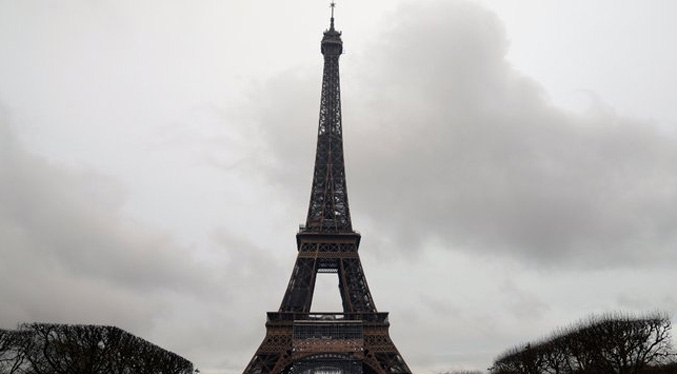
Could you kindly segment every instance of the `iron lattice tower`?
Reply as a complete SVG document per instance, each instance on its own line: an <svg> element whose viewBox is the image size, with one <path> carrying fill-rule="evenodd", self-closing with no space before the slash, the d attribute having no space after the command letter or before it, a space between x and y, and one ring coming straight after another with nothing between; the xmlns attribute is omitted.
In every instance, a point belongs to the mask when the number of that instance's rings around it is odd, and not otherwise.
<svg viewBox="0 0 677 374"><path fill-rule="evenodd" d="M346 374L412 374L389 336L388 313L378 312L368 287L358 252L361 235L352 228L347 192L343 151L339 70L339 58L343 50L341 33L334 28L333 2L330 28L324 32L321 44L324 63L316 157L307 220L296 235L298 254L294 268L278 312L267 312L266 335L243 374L313 374L317 373ZM340 293L343 311L338 313L310 313L317 273L338 273Z"/></svg>

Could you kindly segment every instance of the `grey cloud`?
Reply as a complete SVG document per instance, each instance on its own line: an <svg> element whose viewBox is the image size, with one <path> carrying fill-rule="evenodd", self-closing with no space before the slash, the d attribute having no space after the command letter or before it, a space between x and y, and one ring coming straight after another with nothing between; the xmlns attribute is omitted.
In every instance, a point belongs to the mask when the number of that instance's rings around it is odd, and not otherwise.
<svg viewBox="0 0 677 374"><path fill-rule="evenodd" d="M405 5L389 18L392 23L388 31L376 37L370 49L343 58L344 125L351 203L357 227L361 218L370 225L370 234L384 239L379 246L383 251L397 250L414 253L432 241L453 250L462 250L484 255L516 256L539 264L598 267L638 264L675 263L674 247L677 242L677 177L673 171L677 161L677 140L651 121L621 116L594 101L586 113L572 113L553 107L540 84L513 68L505 57L509 44L498 17L471 2L452 1ZM268 133L270 157L287 166L276 172L273 181L285 187L293 200L306 204L298 191L307 191L310 166L302 170L298 165L311 165L316 114L317 102L320 75L311 80L288 75L262 91L261 129Z"/></svg>
<svg viewBox="0 0 677 374"><path fill-rule="evenodd" d="M118 324L124 328L148 332L152 325L149 321L167 306L163 294L174 292L189 292L200 293L214 287L200 275L199 267L185 250L167 235L126 219L120 213L125 191L113 180L93 172L69 170L25 151L14 137L6 121L2 119L0 123L3 144L0 148L0 225L0 256L0 295L4 306L0 314L0 325L9 327L18 322L35 320L80 323L88 322Z"/></svg>
<svg viewBox="0 0 677 374"><path fill-rule="evenodd" d="M97 173L66 168L26 151L14 136L5 119L0 122L0 293L0 328L14 328L19 322L36 321L114 324L188 358L202 368L225 367L232 372L239 370L260 341L266 310L275 309L285 285L278 282L287 278L273 259L247 240L224 229L217 231L212 239L216 250L207 258L197 259L189 246L180 244L169 234L142 223L133 221L121 212L127 193L117 181ZM223 363L224 352L229 352Z"/></svg>

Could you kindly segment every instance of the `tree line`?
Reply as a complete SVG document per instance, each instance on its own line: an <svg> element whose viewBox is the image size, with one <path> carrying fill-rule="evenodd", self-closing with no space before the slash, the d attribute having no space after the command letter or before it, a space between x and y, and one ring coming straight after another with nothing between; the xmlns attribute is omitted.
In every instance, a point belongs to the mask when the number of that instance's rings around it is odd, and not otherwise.
<svg viewBox="0 0 677 374"><path fill-rule="evenodd" d="M511 349L496 358L489 372L493 374L677 374L676 356L671 344L671 323L668 316L658 313L638 317L618 314L593 317L569 328L557 331L550 338L520 346Z"/></svg>
<svg viewBox="0 0 677 374"><path fill-rule="evenodd" d="M113 326L48 324L42 323L21 324L17 330L0 330L0 374L131 374L142 373L189 374L193 372L193 364L184 358Z"/></svg>

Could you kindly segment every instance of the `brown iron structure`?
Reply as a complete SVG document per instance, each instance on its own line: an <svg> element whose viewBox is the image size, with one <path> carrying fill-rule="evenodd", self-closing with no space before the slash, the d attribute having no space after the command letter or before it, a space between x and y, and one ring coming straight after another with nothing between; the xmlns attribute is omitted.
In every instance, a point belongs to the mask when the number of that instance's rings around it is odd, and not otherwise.
<svg viewBox="0 0 677 374"><path fill-rule="evenodd" d="M368 287L358 252L361 235L352 229L347 193L343 151L339 73L339 58L343 51L341 32L334 29L333 2L330 27L323 35L321 46L324 62L316 158L309 206L306 224L301 226L297 236L298 256L279 311L267 313L266 336L246 368L243 374L411 374L410 370L389 336L388 313L378 312ZM317 273L337 273L343 311L338 313L310 313Z"/></svg>

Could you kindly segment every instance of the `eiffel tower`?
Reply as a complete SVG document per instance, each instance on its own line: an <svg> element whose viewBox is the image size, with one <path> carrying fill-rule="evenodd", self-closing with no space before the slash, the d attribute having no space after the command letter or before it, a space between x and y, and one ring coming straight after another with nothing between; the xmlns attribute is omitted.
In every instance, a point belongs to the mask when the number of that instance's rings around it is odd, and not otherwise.
<svg viewBox="0 0 677 374"><path fill-rule="evenodd" d="M378 312L368 287L358 252L361 235L352 229L346 184L343 149L339 73L339 58L343 50L341 33L334 28L334 5L332 1L330 28L323 33L321 47L324 63L316 157L307 220L296 235L298 251L296 262L279 310L267 313L266 336L246 368L243 374L412 374L389 336L388 313ZM337 273L343 311L335 313L310 313L317 273Z"/></svg>

